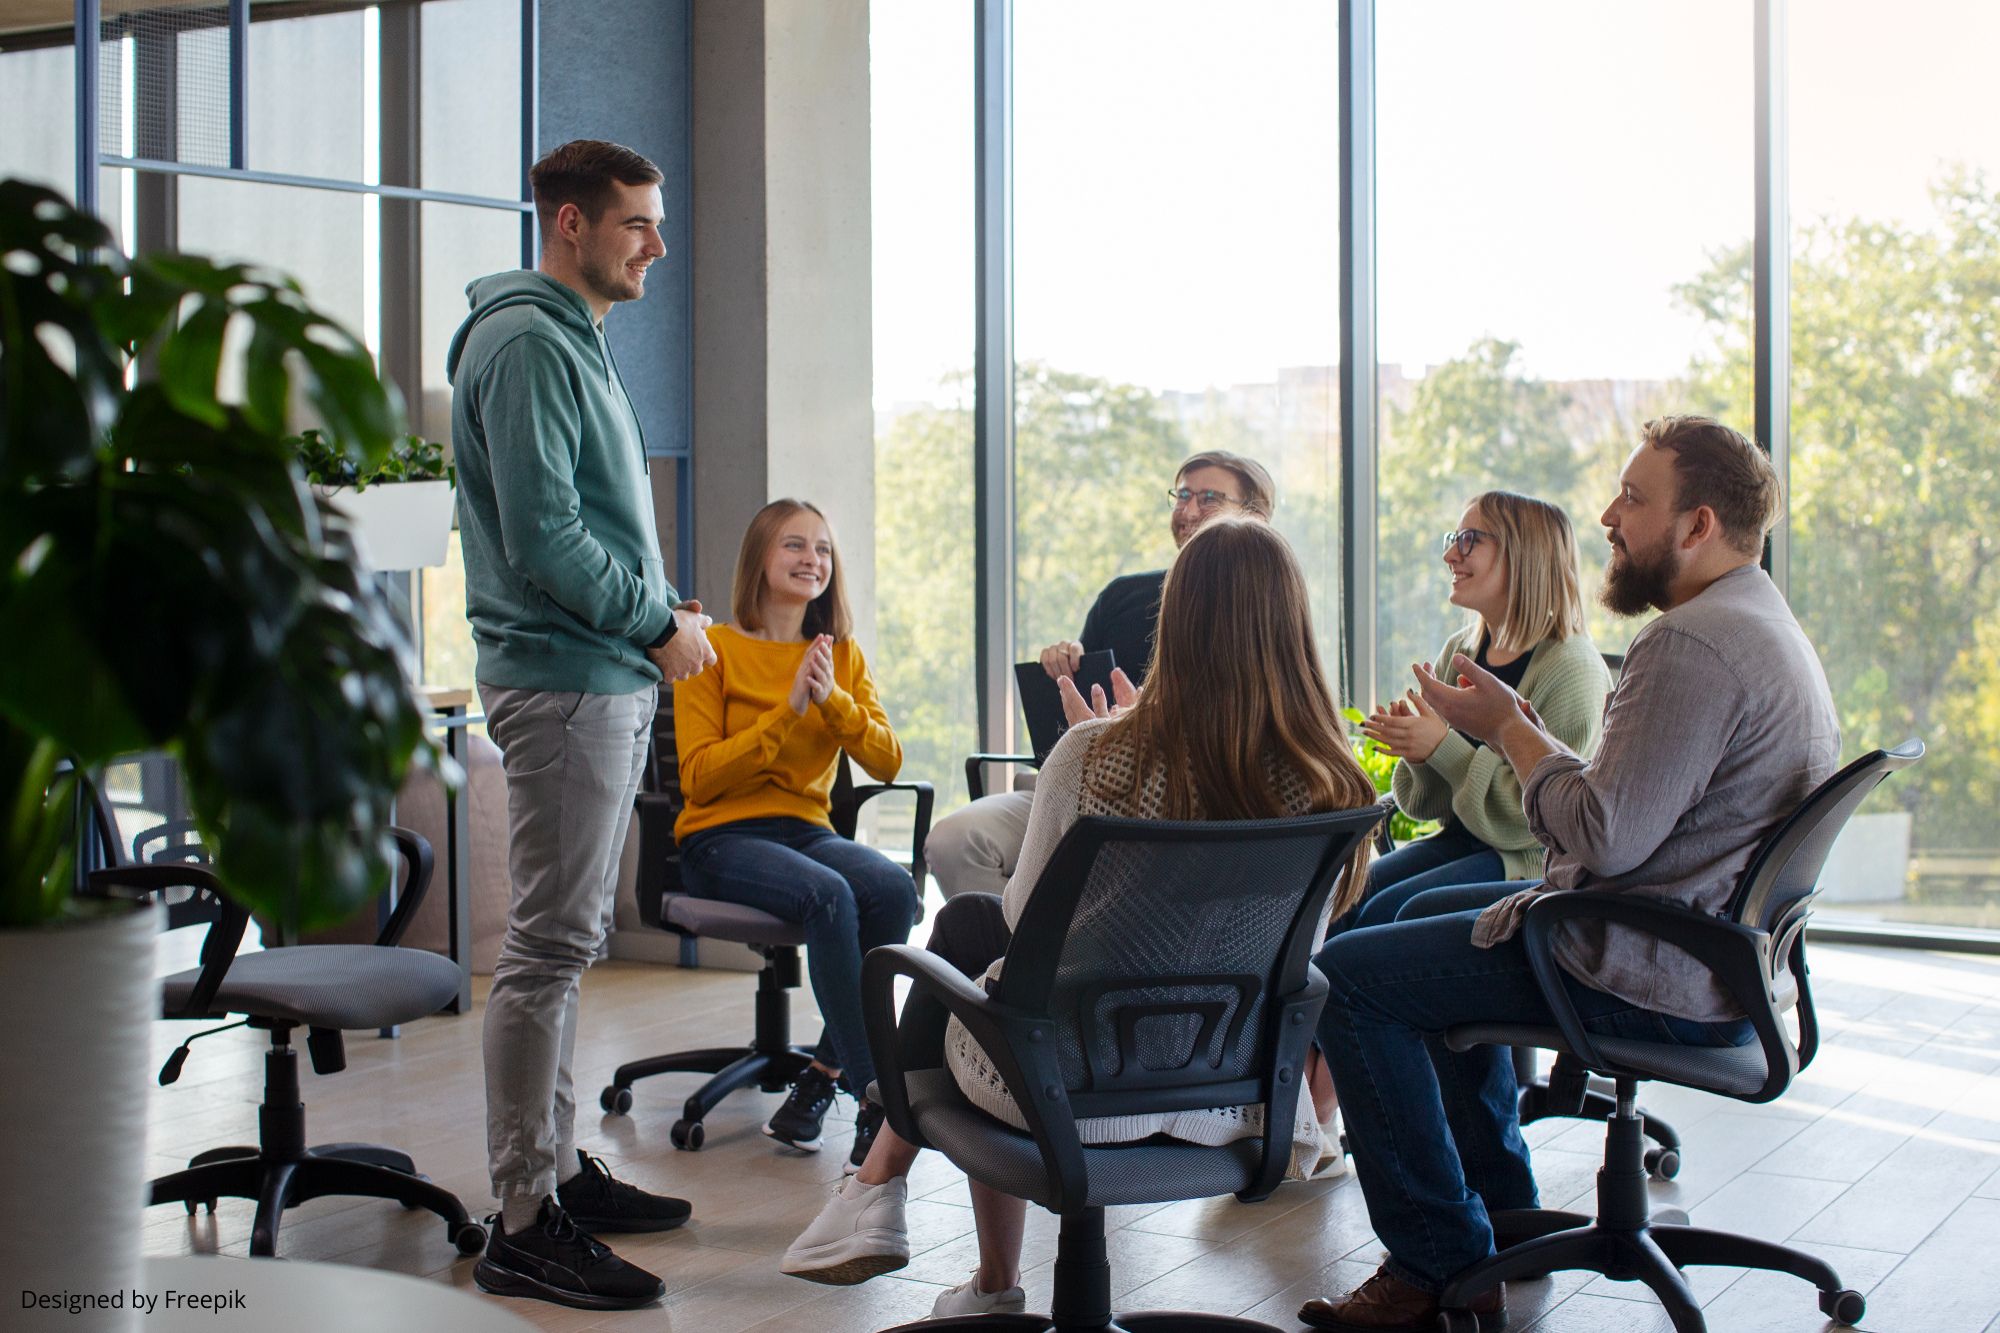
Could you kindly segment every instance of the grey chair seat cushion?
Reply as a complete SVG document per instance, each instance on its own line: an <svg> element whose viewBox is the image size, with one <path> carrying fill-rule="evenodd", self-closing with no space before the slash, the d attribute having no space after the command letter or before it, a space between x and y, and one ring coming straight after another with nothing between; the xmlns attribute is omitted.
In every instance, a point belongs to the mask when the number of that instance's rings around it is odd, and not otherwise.
<svg viewBox="0 0 2000 1333"><path fill-rule="evenodd" d="M1680 1085L1727 1094L1747 1095L1760 1091L1766 1080L1766 1063L1761 1045L1756 1040L1740 1047L1704 1047L1597 1036L1596 1044L1606 1056L1633 1071ZM1481 1044L1535 1047L1574 1055L1559 1028L1477 1022L1451 1027L1446 1034L1447 1044L1458 1050Z"/></svg>
<svg viewBox="0 0 2000 1333"><path fill-rule="evenodd" d="M313 1027L359 1030L410 1022L437 1012L458 993L459 970L449 959L423 950L356 945L303 945L238 955L232 962L210 1010L276 1019ZM201 973L197 967L164 979L164 1013L171 1018L183 1009Z"/></svg>
<svg viewBox="0 0 2000 1333"><path fill-rule="evenodd" d="M761 946L803 945L806 939L803 926L741 904L686 894L670 893L663 896L662 918L667 927L697 936Z"/></svg>
<svg viewBox="0 0 2000 1333"><path fill-rule="evenodd" d="M1128 1146L1084 1147L1083 1154L1089 1182L1085 1207L1167 1202L1237 1193L1253 1184L1261 1158L1262 1138L1245 1138L1217 1148L1184 1143L1150 1143ZM914 1118L924 1138L977 1180L1008 1194L1051 1207L1053 1198L1040 1151L1031 1135L998 1121L969 1104L948 1069L910 1071L906 1080Z"/></svg>

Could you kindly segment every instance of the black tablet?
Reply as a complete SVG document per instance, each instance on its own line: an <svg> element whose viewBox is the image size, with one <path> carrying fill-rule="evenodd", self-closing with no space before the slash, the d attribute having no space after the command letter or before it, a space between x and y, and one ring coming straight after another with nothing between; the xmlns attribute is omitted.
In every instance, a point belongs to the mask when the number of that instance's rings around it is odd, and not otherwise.
<svg viewBox="0 0 2000 1333"><path fill-rule="evenodd" d="M1017 687L1037 765L1043 763L1068 727L1056 681L1049 677L1038 660L1016 664ZM1084 654L1073 679L1080 693L1088 702L1093 684L1103 688L1107 701L1111 696L1111 674L1115 666L1114 652L1107 649Z"/></svg>

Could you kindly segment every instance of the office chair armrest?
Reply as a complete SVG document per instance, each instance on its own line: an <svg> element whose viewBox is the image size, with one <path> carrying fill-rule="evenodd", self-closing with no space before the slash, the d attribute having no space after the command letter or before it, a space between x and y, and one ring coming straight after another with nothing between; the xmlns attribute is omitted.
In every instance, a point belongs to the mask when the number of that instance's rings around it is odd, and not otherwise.
<svg viewBox="0 0 2000 1333"><path fill-rule="evenodd" d="M1292 1145L1291 1132L1299 1097L1307 1095L1305 1074L1308 1056L1316 1035L1316 1023L1329 992L1329 983L1315 965L1308 963L1306 985L1285 997L1271 1017L1277 1028L1276 1055L1265 1091L1266 1114L1263 1157L1254 1183L1235 1197L1244 1202L1257 1202L1269 1196L1280 1185L1291 1158ZM1290 1077L1281 1081L1280 1076L1288 1072Z"/></svg>
<svg viewBox="0 0 2000 1333"><path fill-rule="evenodd" d="M1754 1102L1770 1101L1782 1093L1796 1069L1796 1054L1784 1034L1765 979L1770 937L1766 933L1726 919L1643 896L1592 891L1558 891L1535 896L1524 915L1523 940L1531 965L1557 1024L1575 1054L1591 1069L1650 1078L1660 1077L1649 1071L1629 1069L1604 1055L1584 1027L1565 988L1553 950L1556 926L1568 920L1592 920L1639 930L1685 951L1710 969L1751 1023L1765 1058L1765 1083L1757 1092L1741 1099Z"/></svg>
<svg viewBox="0 0 2000 1333"><path fill-rule="evenodd" d="M986 794L983 773L984 767L989 764L1012 763L1038 769L1038 764L1033 754L979 752L968 756L965 762L965 770L969 797L974 800L981 799Z"/></svg>
<svg viewBox="0 0 2000 1333"><path fill-rule="evenodd" d="M178 862L108 867L91 872L87 881L93 894L110 897L118 889L137 890L132 896L144 900L162 895L171 888L189 887L211 896L218 903L218 912L205 933L199 955L201 971L182 1011L168 1017L199 1018L210 1014L210 1006L238 950L250 919L249 911L223 894L219 879L210 868L189 863Z"/></svg>
<svg viewBox="0 0 2000 1333"><path fill-rule="evenodd" d="M1391 829L1393 816L1400 811L1392 795L1383 795L1376 804L1381 811L1380 822L1374 827L1373 838L1376 854L1387 855L1396 849Z"/></svg>
<svg viewBox="0 0 2000 1333"><path fill-rule="evenodd" d="M426 895L435 870L435 854L427 840L412 830L392 825L387 831L395 845L404 873L394 911L379 933L375 943L379 947L397 946Z"/></svg>
<svg viewBox="0 0 2000 1333"><path fill-rule="evenodd" d="M924 850L931 823L935 797L932 784L925 781L898 781L861 785L851 789L852 804L857 810L868 801L887 793L906 792L916 795L916 804L910 870L916 885L920 904L924 895L927 872Z"/></svg>
<svg viewBox="0 0 2000 1333"><path fill-rule="evenodd" d="M1087 1185L1080 1143L1055 1052L1049 1020L1003 1004L936 954L909 945L884 945L871 950L864 961L861 1002L887 1120L899 1136L915 1146L926 1147L910 1112L902 1047L894 1002L894 981L900 975L913 981L909 1004L935 1003L960 1020L1000 1075L1041 1151L1047 1177L1055 1184L1058 1202L1083 1199ZM923 1053L936 1061L921 1068L944 1068L946 1061L941 1040L934 1051Z"/></svg>
<svg viewBox="0 0 2000 1333"><path fill-rule="evenodd" d="M673 868L678 858L674 827L681 805L678 799L665 793L641 790L635 800L636 817L639 825L639 861L634 879L635 904L640 921L649 928L665 930L662 908L662 895L679 882Z"/></svg>

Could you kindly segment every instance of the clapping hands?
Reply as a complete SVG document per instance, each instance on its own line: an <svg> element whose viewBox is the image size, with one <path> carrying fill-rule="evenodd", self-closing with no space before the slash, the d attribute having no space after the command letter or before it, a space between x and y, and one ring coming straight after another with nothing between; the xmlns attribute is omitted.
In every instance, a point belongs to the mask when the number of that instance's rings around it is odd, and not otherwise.
<svg viewBox="0 0 2000 1333"><path fill-rule="evenodd" d="M1416 690L1408 690L1403 698L1394 700L1387 706L1378 706L1362 724L1362 732L1394 757L1416 763L1427 762L1448 733L1449 726Z"/></svg>

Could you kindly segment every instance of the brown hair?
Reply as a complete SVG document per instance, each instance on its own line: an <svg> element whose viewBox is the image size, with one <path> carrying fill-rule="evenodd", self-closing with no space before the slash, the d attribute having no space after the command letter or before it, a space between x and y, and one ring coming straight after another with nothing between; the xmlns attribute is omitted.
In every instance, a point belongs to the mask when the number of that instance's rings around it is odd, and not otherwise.
<svg viewBox="0 0 2000 1333"><path fill-rule="evenodd" d="M1129 737L1136 750L1132 787L1112 798L1119 804L1133 802L1148 774L1163 770L1167 787L1163 819L1263 819L1287 815L1274 774L1287 768L1306 782L1315 812L1356 808L1376 802L1377 790L1352 753L1315 644L1306 579L1287 540L1267 523L1227 516L1206 522L1179 552L1167 575L1158 616L1155 657L1140 699L1102 734ZM1370 850L1364 845L1349 864L1334 911L1344 911L1361 893Z"/></svg>
<svg viewBox="0 0 2000 1333"><path fill-rule="evenodd" d="M1525 652L1545 639L1562 640L1584 629L1584 609L1578 570L1578 549L1572 525L1562 508L1549 502L1509 491L1495 490L1479 494L1472 501L1492 527L1508 562L1506 604L1503 622L1495 628L1495 648L1508 652Z"/></svg>
<svg viewBox="0 0 2000 1333"><path fill-rule="evenodd" d="M1676 508L1682 513L1704 505L1714 511L1727 545L1743 554L1755 554L1780 514L1782 500L1780 480L1769 458L1761 448L1743 434L1709 417L1676 414L1647 422L1642 429L1642 443L1674 452L1677 481Z"/></svg>
<svg viewBox="0 0 2000 1333"><path fill-rule="evenodd" d="M532 166L529 175L539 228L545 242L549 236L562 205L573 204L592 224L598 220L611 201L616 185L661 185L665 175L649 159L627 147L603 140L577 139L553 149Z"/></svg>
<svg viewBox="0 0 2000 1333"><path fill-rule="evenodd" d="M1234 474L1243 488L1244 510L1268 519L1273 515L1276 502L1276 487L1268 471L1253 459L1224 450L1208 450L1190 456L1181 462L1176 473L1176 482L1188 472L1205 467L1219 468Z"/></svg>
<svg viewBox="0 0 2000 1333"><path fill-rule="evenodd" d="M826 522L829 540L834 546L831 575L826 588L807 605L801 631L809 637L825 633L840 642L852 635L852 619L844 588L843 565L830 523L817 506L805 500L782 498L768 503L752 518L741 544L732 591L732 618L738 628L755 632L765 628L761 611L765 587L764 569L771 550L786 522L801 512L810 512Z"/></svg>

